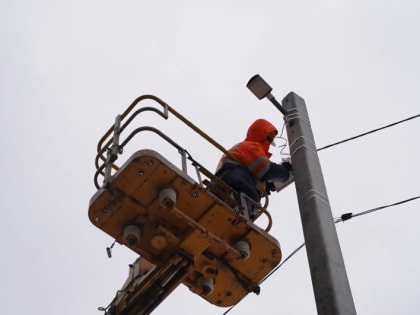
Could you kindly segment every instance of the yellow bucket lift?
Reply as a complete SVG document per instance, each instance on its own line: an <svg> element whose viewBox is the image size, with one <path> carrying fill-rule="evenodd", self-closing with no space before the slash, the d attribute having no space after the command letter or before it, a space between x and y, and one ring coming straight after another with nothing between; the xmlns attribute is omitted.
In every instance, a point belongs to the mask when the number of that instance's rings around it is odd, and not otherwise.
<svg viewBox="0 0 420 315"><path fill-rule="evenodd" d="M130 315L149 314L181 283L214 305L226 307L236 304L250 292L259 293L259 283L280 263L282 255L278 241L268 233L271 227L271 218L267 210L268 198L263 207L254 203L260 210L256 218L263 214L268 218L267 228L263 229L248 218L246 209L233 198L233 191L199 163L182 147L158 129L148 126L136 128L121 142L123 133L136 116L145 111L152 111L167 119L171 113L225 154L230 153L164 102L155 96L145 95L136 99L123 114L117 116L115 123L105 134L98 143L94 181L98 191L91 197L88 214L92 223L120 243L139 254L139 258L130 266L128 279L108 306L100 309L108 315ZM143 149L136 152L120 167L115 164L125 145L137 134L143 131L152 131L173 146L181 154L181 168L177 167L156 151ZM162 108L148 107L135 108L144 100L152 101ZM195 170L195 179L187 173L187 162L190 162ZM244 206L246 196L242 196ZM103 184L98 182L102 176Z"/></svg>

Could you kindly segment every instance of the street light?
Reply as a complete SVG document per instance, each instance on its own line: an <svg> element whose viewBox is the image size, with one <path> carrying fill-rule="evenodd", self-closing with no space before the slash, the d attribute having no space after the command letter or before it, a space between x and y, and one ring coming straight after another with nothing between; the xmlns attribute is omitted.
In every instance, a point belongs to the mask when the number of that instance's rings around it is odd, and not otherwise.
<svg viewBox="0 0 420 315"><path fill-rule="evenodd" d="M247 84L247 88L260 100L266 97L272 102L281 113L285 116L287 116L287 112L271 93L272 89L270 85L266 82L264 80L260 75L256 74L249 80Z"/></svg>
<svg viewBox="0 0 420 315"><path fill-rule="evenodd" d="M304 99L291 91L283 100L284 108L275 99L271 93L272 89L259 75L255 75L249 80L247 87L260 99L267 97L287 119L286 128L296 190L304 235L307 254L318 313L324 315L355 315L356 311L338 239L323 177L320 163ZM290 113L288 118L286 113Z"/></svg>

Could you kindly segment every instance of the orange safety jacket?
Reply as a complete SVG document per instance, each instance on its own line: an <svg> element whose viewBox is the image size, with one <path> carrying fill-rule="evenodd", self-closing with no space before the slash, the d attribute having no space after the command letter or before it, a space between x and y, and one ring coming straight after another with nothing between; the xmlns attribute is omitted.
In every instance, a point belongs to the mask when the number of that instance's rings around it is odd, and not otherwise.
<svg viewBox="0 0 420 315"><path fill-rule="evenodd" d="M238 163L246 167L249 171L256 179L260 180L267 172L269 170L271 153L269 151L269 147L274 138L277 134L277 129L269 122L263 119L258 119L249 127L246 138L243 142L237 144L228 151L235 157L236 161L234 161L226 155L222 157L217 168L216 172L222 168L227 163Z"/></svg>

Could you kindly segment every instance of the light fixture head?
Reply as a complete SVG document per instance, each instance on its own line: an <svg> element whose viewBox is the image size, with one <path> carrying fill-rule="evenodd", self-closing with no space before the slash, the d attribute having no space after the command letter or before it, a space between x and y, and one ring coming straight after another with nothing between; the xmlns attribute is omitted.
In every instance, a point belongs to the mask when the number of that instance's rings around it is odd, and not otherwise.
<svg viewBox="0 0 420 315"><path fill-rule="evenodd" d="M267 96L271 93L272 89L267 82L264 81L262 77L258 74L256 74L249 80L247 84L247 88L260 100Z"/></svg>

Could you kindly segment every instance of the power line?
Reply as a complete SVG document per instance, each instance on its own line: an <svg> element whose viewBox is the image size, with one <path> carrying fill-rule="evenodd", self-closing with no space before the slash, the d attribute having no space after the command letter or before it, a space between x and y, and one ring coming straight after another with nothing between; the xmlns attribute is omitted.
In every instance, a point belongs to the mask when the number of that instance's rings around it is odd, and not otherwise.
<svg viewBox="0 0 420 315"><path fill-rule="evenodd" d="M322 147L316 150L319 151L324 150L324 149L332 147L342 143L356 139L375 132L391 127L396 125L410 120L416 118L420 117L420 114L413 116L402 120L397 122L392 123L388 125L372 130L361 134L332 144Z"/></svg>
<svg viewBox="0 0 420 315"><path fill-rule="evenodd" d="M355 217L364 215L380 210L398 205L412 201L418 199L420 199L420 196L416 196L408 199L391 204L374 208L372 209L361 212L355 214L351 213L346 213L340 216L341 217L333 222L336 223L343 222ZM262 283L281 267L293 256L301 249L305 246L305 243L303 243L298 247L288 256L284 259L282 263L275 268L265 277L261 280L260 284ZM222 314L225 315L231 311L238 303L242 301L244 297L243 298L233 305L225 312Z"/></svg>
<svg viewBox="0 0 420 315"><path fill-rule="evenodd" d="M268 275L263 278L259 284L261 284L268 278L284 264L293 256L302 248L304 247L305 243L302 243L301 245L294 250L291 254L282 261L282 263L272 270ZM231 311L238 303L242 301L245 296L243 298L233 305L226 311L222 314L225 315Z"/></svg>
<svg viewBox="0 0 420 315"><path fill-rule="evenodd" d="M335 223L343 222L358 216L361 216L370 213L387 208L405 203L415 200L420 198L420 196L416 196L416 197L411 198L401 201L391 204L383 206L378 207L355 214L351 213L346 213L342 215L341 216L340 218L335 221Z"/></svg>
<svg viewBox="0 0 420 315"><path fill-rule="evenodd" d="M339 219L335 220L335 223L343 222L355 217L363 215L380 210L390 207L402 204L420 198L420 195L415 197L398 202L388 205L375 208L361 212L356 214L350 213L346 213L342 215ZM401 120L379 128L358 135L317 149L319 151L353 140L367 135L376 132L396 125L416 118L420 117L420 114ZM275 268L265 277L261 280L260 284L262 283L281 267L293 256L301 249L306 245L303 243L298 247L290 254L286 258L282 263ZM228 314L243 298L233 305L225 312L222 314L224 315ZM288 141L282 137L285 124L283 126L281 134L278 138ZM281 155L285 145L283 145L279 147L282 148Z"/></svg>

